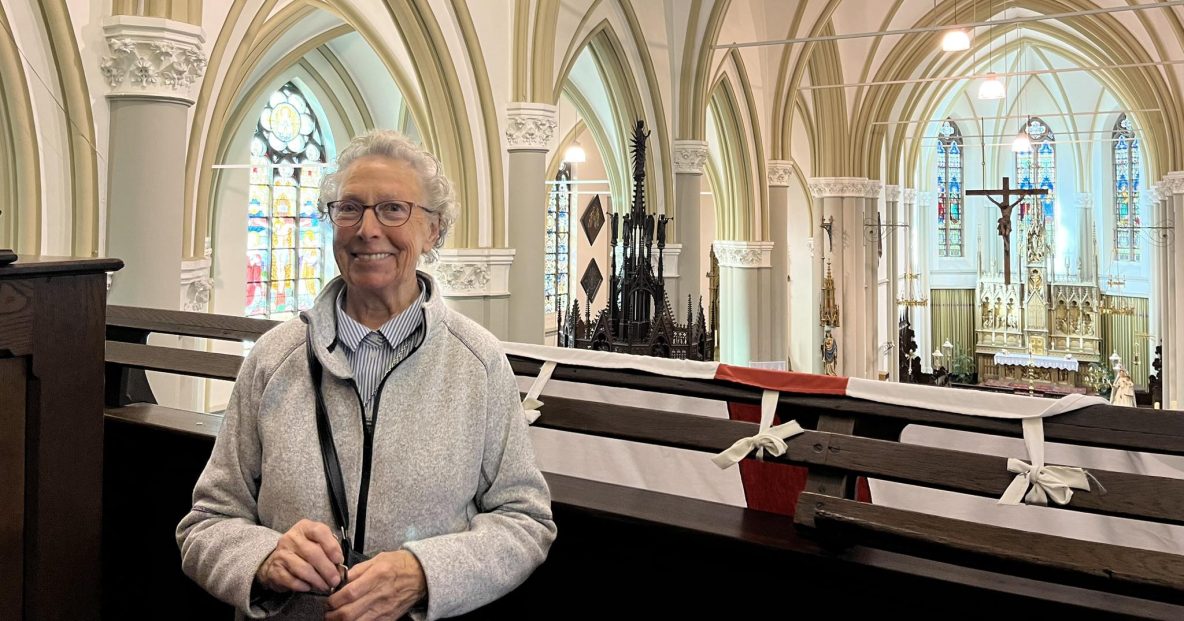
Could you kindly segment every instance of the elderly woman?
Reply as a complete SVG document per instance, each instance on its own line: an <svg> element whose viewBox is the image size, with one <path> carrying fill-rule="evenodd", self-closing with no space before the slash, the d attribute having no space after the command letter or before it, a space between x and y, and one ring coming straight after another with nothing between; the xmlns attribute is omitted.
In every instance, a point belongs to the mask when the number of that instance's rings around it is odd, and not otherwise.
<svg viewBox="0 0 1184 621"><path fill-rule="evenodd" d="M376 131L354 139L338 158L338 171L325 177L321 190L334 231L334 252L341 276L327 284L312 309L268 332L255 344L240 370L214 451L194 490L192 511L179 523L177 534L184 572L215 596L239 609L240 616L339 620L454 616L484 605L517 587L544 559L556 534L547 486L535 464L514 376L496 337L445 306L433 277L415 269L421 257L434 258L454 219L453 191L435 159L396 132Z"/></svg>

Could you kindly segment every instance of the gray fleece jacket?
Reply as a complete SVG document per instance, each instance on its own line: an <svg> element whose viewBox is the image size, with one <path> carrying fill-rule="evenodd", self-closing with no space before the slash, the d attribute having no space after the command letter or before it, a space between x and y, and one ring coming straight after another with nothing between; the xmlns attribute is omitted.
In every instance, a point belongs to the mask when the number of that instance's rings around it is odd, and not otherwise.
<svg viewBox="0 0 1184 621"><path fill-rule="evenodd" d="M424 273L432 288L424 307L426 332L422 346L396 367L383 386L376 416L363 552L368 555L406 548L422 563L428 587L427 619L458 615L488 603L518 586L545 558L556 533L547 486L535 463L512 370L497 339L477 324L444 306L436 282ZM184 572L212 594L251 618L323 619L326 597L270 594L254 584L255 573L284 532L304 517L334 527L315 423L315 399L305 350L306 325L297 317L266 333L254 346L240 370L213 453L193 492L193 508L176 529ZM349 502L350 519L356 521L363 468L363 419L349 364L336 341L334 301L344 283L338 278L328 284L308 314L317 356L324 367L323 390Z"/></svg>

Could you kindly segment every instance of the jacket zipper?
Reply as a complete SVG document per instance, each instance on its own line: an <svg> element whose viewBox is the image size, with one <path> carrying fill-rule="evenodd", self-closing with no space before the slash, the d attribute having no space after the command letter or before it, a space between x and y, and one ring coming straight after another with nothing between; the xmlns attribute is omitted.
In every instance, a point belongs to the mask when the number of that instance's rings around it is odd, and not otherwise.
<svg viewBox="0 0 1184 621"><path fill-rule="evenodd" d="M406 356L392 367L382 379L375 393L370 421L366 422L364 413L365 409L355 383L355 390L358 394L364 434L362 474L356 516L356 527L353 543L355 548L359 553L364 554L366 515L370 482L373 451L373 435L376 425L382 392L386 382L393 373L401 364L414 355L423 341L422 336L419 341Z"/></svg>

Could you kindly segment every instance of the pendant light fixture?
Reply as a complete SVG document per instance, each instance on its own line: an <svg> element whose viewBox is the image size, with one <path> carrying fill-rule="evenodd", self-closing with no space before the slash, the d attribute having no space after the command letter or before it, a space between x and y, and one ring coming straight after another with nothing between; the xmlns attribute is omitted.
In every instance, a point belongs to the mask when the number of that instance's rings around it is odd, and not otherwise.
<svg viewBox="0 0 1184 621"><path fill-rule="evenodd" d="M970 35L968 31L964 29L953 29L945 33L942 40L942 49L946 52L955 52L968 50L970 46ZM955 0L954 7L954 22L957 23L957 0Z"/></svg>
<svg viewBox="0 0 1184 621"><path fill-rule="evenodd" d="M994 100L1006 98L1006 89L1004 84L998 77L997 73L990 71L987 76L987 79L980 85L978 93L978 98L984 100ZM990 43L989 50L988 64L993 66L993 27L989 26L988 35ZM993 19L993 12L990 18Z"/></svg>

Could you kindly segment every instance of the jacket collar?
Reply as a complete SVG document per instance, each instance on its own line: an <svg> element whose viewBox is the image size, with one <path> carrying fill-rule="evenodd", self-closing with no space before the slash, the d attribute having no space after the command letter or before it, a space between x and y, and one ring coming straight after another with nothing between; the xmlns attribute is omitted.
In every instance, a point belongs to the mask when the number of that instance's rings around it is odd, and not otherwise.
<svg viewBox="0 0 1184 621"><path fill-rule="evenodd" d="M338 294L347 286L345 282L339 275L326 284L314 303L313 307L302 313L302 318L310 325L313 342L313 350L327 372L341 379L351 379L354 372L337 340L336 303ZM423 305L424 318L425 340L432 338L434 332L438 330L446 311L438 282L430 274L417 269L417 275L426 282L428 290L426 299Z"/></svg>

